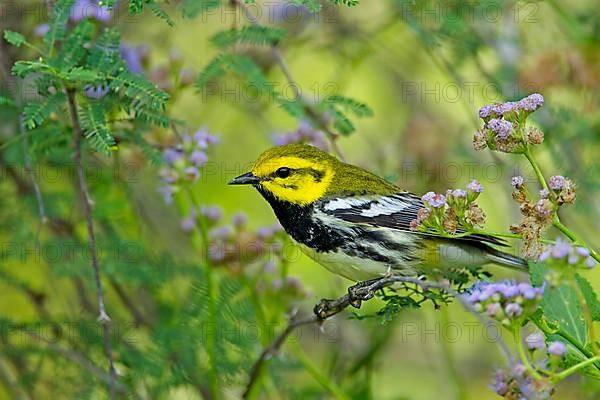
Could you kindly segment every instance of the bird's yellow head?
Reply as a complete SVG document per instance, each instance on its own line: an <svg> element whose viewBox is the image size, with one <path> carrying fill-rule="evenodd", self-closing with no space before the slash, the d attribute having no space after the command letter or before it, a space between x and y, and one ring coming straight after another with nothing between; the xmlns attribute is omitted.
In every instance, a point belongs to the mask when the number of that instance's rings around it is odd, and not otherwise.
<svg viewBox="0 0 600 400"><path fill-rule="evenodd" d="M251 171L232 180L229 184L252 184L261 190L266 191L278 200L304 206L309 204L324 196L328 189L335 175L336 167L340 162L334 157L312 146L296 144L291 144L272 148L264 152L254 164Z"/></svg>
<svg viewBox="0 0 600 400"><path fill-rule="evenodd" d="M252 184L262 193L271 196L278 201L291 203L300 206L306 206L326 196L379 194L385 195L399 192L397 187L381 178L363 169L340 161L331 155L315 147L301 144L290 144L269 149L262 154L255 163L251 171L232 180L229 184Z"/></svg>

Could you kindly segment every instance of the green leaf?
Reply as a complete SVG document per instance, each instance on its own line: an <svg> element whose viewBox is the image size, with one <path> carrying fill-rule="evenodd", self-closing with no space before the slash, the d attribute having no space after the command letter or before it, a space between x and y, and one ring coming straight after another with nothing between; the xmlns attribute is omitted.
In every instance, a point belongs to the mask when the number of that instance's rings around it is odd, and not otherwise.
<svg viewBox="0 0 600 400"><path fill-rule="evenodd" d="M107 8L110 9L114 9L115 6L118 0L102 0L102 5Z"/></svg>
<svg viewBox="0 0 600 400"><path fill-rule="evenodd" d="M21 78L24 78L28 75L32 73L49 73L56 76L56 73L51 66L43 61L17 61L13 66L11 70L12 74Z"/></svg>
<svg viewBox="0 0 600 400"><path fill-rule="evenodd" d="M129 0L129 6L128 8L130 13L135 15L136 14L140 14L143 10L143 8L144 4L148 2L148 0Z"/></svg>
<svg viewBox="0 0 600 400"><path fill-rule="evenodd" d="M98 38L90 51L86 61L88 66L96 70L102 71L107 75L112 75L116 69L122 62L120 52L120 32L115 28L106 28Z"/></svg>
<svg viewBox="0 0 600 400"><path fill-rule="evenodd" d="M128 71L125 71L113 78L109 86L111 90L121 92L129 98L129 105L134 108L145 106L151 109L158 110L165 110L166 101L170 98L167 93L157 88L155 84L147 80L142 76L134 74Z"/></svg>
<svg viewBox="0 0 600 400"><path fill-rule="evenodd" d="M164 164L164 159L162 153L154 146L144 139L138 131L134 131L132 134L132 138L135 143L139 146L143 153L150 161L154 165L160 165Z"/></svg>
<svg viewBox="0 0 600 400"><path fill-rule="evenodd" d="M371 108L365 104L350 98L338 95L333 95L324 99L323 103L338 105L345 109L347 111L352 113L358 117L372 117L374 114Z"/></svg>
<svg viewBox="0 0 600 400"><path fill-rule="evenodd" d="M27 42L26 41L25 37L21 34L20 33L8 30L4 30L4 39L9 43L17 47L19 47L23 44Z"/></svg>
<svg viewBox="0 0 600 400"><path fill-rule="evenodd" d="M357 5L360 4L360 0L331 0L333 4L339 5L337 4L342 4L348 7L352 7Z"/></svg>
<svg viewBox="0 0 600 400"><path fill-rule="evenodd" d="M225 74L225 70L223 61L221 56L217 56L208 63L201 71L196 79L195 84L196 88L201 92L204 90L207 84L219 78Z"/></svg>
<svg viewBox="0 0 600 400"><path fill-rule="evenodd" d="M334 127L343 135L349 135L355 131L355 126L345 114L335 108L331 108L329 109L334 119Z"/></svg>
<svg viewBox="0 0 600 400"><path fill-rule="evenodd" d="M110 154L116 143L109 129L105 112L101 102L86 102L81 104L78 113L81 125L84 132L84 136L90 141L92 145L99 152Z"/></svg>
<svg viewBox="0 0 600 400"><path fill-rule="evenodd" d="M224 75L226 71L230 71L236 75L243 78L249 83L256 85L258 89L267 91L272 89L268 84L267 79L261 69L250 57L237 54L221 54L209 62L197 77L195 84L199 91L203 91L208 83Z"/></svg>
<svg viewBox="0 0 600 400"><path fill-rule="evenodd" d="M588 328L576 290L572 285L577 283L582 290L587 302L591 301L597 308L597 300L588 282L579 276L575 282L563 282L554 287L546 286L540 306L542 313L536 317L536 323L547 335L549 341L560 340L569 346L569 358L565 361L566 365L571 366L594 355L586 349L589 345ZM532 285L541 286L544 282L544 277L549 269L544 263L530 263L530 272ZM586 369L588 374L600 374L600 363Z"/></svg>
<svg viewBox="0 0 600 400"><path fill-rule="evenodd" d="M575 339L580 344L584 346L588 343L588 339L586 322L583 317L582 308L578 300L576 291L567 283L562 283L555 287L547 287L542 298L541 306L545 317L551 321L556 323L560 332L564 332Z"/></svg>
<svg viewBox="0 0 600 400"><path fill-rule="evenodd" d="M56 65L61 69L74 67L80 63L87 54L86 46L92 39L95 29L95 25L91 21L85 20L77 25L69 35L68 35L56 57Z"/></svg>
<svg viewBox="0 0 600 400"><path fill-rule="evenodd" d="M211 37L211 42L220 48L226 48L238 43L242 43L256 45L274 45L281 41L285 35L285 30L281 29L254 25L248 25L250 26L245 26L240 29L236 29L220 32Z"/></svg>
<svg viewBox="0 0 600 400"><path fill-rule="evenodd" d="M14 107L16 106L15 102L11 99L5 96L0 95L0 105L5 106L9 106Z"/></svg>
<svg viewBox="0 0 600 400"><path fill-rule="evenodd" d="M591 314L592 320L596 321L600 321L600 302L590 283L581 275L577 274L576 277L576 281L580 288L586 303L589 309Z"/></svg>
<svg viewBox="0 0 600 400"><path fill-rule="evenodd" d="M321 5L319 1L320 0L292 0L292 3L299 4L304 6L311 12L319 12L321 9Z"/></svg>
<svg viewBox="0 0 600 400"><path fill-rule="evenodd" d="M76 0L57 0L57 1L52 9L51 15L49 19L49 26L48 31L44 36L43 40L45 45L45 51L47 54L51 54L56 42L64 39L66 31L66 26L69 19L71 8Z"/></svg>
<svg viewBox="0 0 600 400"><path fill-rule="evenodd" d="M286 98L279 93L275 93L275 97L274 98L277 104L291 116L297 119L302 119L306 117L306 112L305 105L300 99L296 100L291 100Z"/></svg>
<svg viewBox="0 0 600 400"><path fill-rule="evenodd" d="M132 110L132 111L135 118L146 123L155 125L160 126L165 128L169 127L173 120L166 114L159 110L150 109L142 105Z"/></svg>
<svg viewBox="0 0 600 400"><path fill-rule="evenodd" d="M167 23L170 27L174 27L175 23L167 13L163 10L161 6L154 1L147 2L147 6L155 16L161 19Z"/></svg>
<svg viewBox="0 0 600 400"><path fill-rule="evenodd" d="M33 129L43 124L45 120L49 117L51 113L57 111L63 105L66 100L65 93L59 92L42 100L44 101L33 103L28 103L24 106L23 113L23 123L28 130Z"/></svg>
<svg viewBox="0 0 600 400"><path fill-rule="evenodd" d="M221 3L221 0L184 0L182 4L182 15L187 18L193 18L199 15L201 15L208 11L211 11L219 7Z"/></svg>
<svg viewBox="0 0 600 400"><path fill-rule="evenodd" d="M83 67L76 67L67 71L63 71L62 74L63 78L69 81L76 82L83 82L87 83L96 82L102 78L102 74L98 71L87 69Z"/></svg>

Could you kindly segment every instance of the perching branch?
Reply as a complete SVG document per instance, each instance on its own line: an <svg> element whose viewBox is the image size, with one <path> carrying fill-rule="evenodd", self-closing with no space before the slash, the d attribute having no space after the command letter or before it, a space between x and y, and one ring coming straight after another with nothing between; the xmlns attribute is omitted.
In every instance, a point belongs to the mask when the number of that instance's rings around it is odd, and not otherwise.
<svg viewBox="0 0 600 400"><path fill-rule="evenodd" d="M363 301L371 300L377 291L397 283L407 283L419 286L422 290L439 289L455 297L466 309L477 317L482 324L486 323L485 317L475 310L458 292L448 285L436 282L426 281L416 278L392 275L358 283L348 289L348 293L336 299L322 299L313 309L314 315L310 317L300 317L296 314L293 315L285 329L278 335L272 343L263 350L251 369L248 383L243 394L244 399L248 398L261 373L262 368L269 357L277 353L288 336L298 328L306 325L319 324L331 317L341 312L349 306L360 308ZM511 365L515 358L501 337L498 343Z"/></svg>
<svg viewBox="0 0 600 400"><path fill-rule="evenodd" d="M104 349L109 363L109 382L111 399L116 399L116 390L117 378L112 355L112 347L110 339L109 324L110 320L105 307L103 288L100 276L100 268L99 264L93 223L92 208L92 202L89 196L89 192L85 178L83 167L81 160L81 139L83 135L77 112L77 108L74 89L68 89L67 92L69 108L73 131L74 159L76 165L79 191L83 207L86 220L88 237L88 243L91 253L91 263L94 274L97 293L97 298L99 313L98 321L101 323L103 330Z"/></svg>

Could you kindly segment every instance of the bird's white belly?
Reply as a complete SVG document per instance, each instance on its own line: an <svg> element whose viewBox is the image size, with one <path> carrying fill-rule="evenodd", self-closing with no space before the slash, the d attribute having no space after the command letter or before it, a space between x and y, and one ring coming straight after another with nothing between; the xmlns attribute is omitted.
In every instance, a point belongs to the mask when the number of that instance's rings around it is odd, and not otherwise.
<svg viewBox="0 0 600 400"><path fill-rule="evenodd" d="M352 257L340 251L323 253L317 252L313 249L300 243L296 242L302 252L332 272L339 275L356 282L363 281L380 277L390 273L390 266L386 264L373 260L365 258ZM395 269L393 273L399 273Z"/></svg>

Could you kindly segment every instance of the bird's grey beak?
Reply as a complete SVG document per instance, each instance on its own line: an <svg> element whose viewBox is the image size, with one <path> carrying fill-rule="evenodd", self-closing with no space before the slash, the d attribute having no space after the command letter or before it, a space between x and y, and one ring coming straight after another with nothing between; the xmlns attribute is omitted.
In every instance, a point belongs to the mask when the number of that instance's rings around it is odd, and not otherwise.
<svg viewBox="0 0 600 400"><path fill-rule="evenodd" d="M250 172L249 172L235 178L229 182L227 183L230 185L256 184L258 183L262 180L260 178L255 176Z"/></svg>

